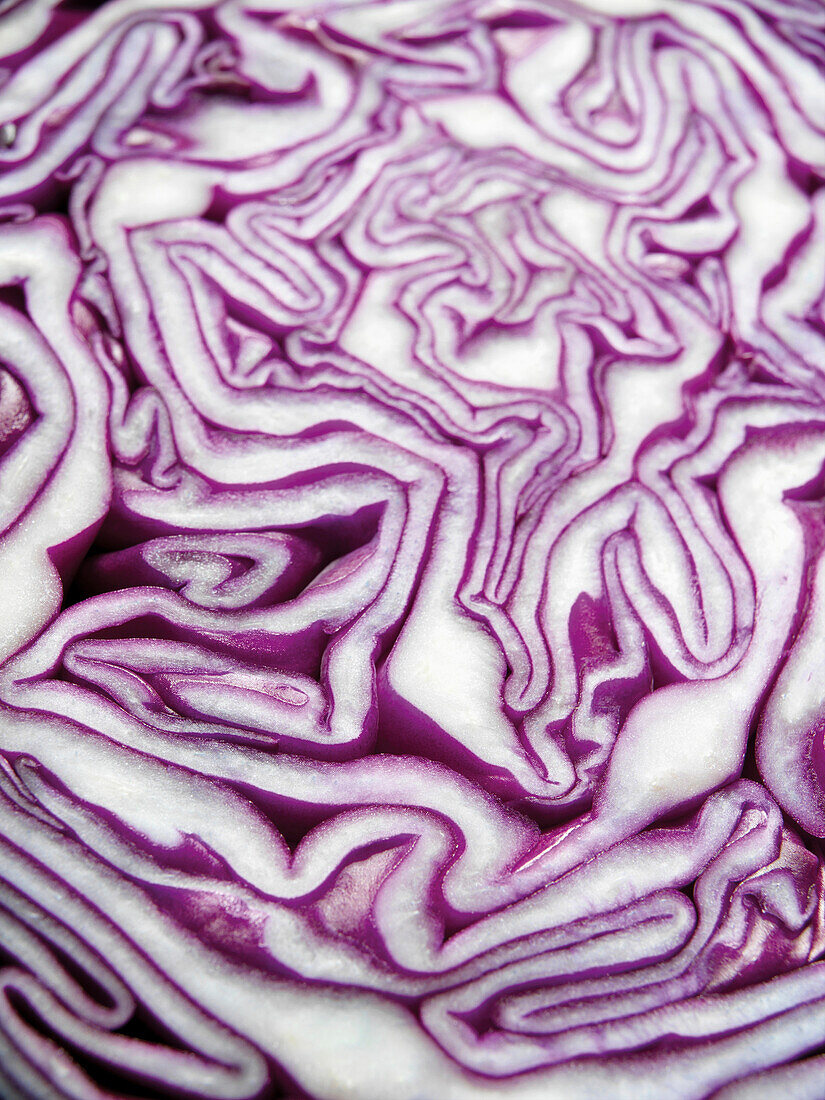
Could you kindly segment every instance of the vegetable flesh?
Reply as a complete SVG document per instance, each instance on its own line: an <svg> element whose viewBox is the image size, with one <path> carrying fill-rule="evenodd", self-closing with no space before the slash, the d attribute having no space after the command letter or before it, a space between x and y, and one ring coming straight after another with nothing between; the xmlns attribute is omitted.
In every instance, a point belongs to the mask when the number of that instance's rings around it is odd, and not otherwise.
<svg viewBox="0 0 825 1100"><path fill-rule="evenodd" d="M337 3L328 6L112 0L91 13L45 0L17 1L0 18L0 440L0 1092L13 1098L146 1096L355 1098L600 1097L680 1096L820 1095L825 1008L822 838L825 834L822 493L825 464L825 13L818 2L638 0Z"/></svg>

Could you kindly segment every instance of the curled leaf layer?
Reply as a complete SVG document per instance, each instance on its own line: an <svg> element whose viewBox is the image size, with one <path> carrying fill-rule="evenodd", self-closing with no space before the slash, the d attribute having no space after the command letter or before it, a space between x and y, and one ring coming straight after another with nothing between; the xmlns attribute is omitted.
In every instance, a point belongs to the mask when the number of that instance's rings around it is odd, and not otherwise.
<svg viewBox="0 0 825 1100"><path fill-rule="evenodd" d="M825 691L818 661L825 625L822 503L825 465L825 18L816 0L495 0L358 3L114 0L93 10L42 0L7 5L0 31L0 715L0 1089L5 1096L99 1100L120 1095L381 1100L653 1096L663 1080L678 1098L818 1095L825 1019Z"/></svg>

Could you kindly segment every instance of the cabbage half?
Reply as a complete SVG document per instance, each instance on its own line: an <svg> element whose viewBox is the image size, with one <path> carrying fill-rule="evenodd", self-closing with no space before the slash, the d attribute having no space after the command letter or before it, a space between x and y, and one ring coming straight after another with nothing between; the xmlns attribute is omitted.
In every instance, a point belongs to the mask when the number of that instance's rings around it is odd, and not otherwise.
<svg viewBox="0 0 825 1100"><path fill-rule="evenodd" d="M825 1095L825 508L825 12L821 0L222 0L113 0L100 4L5 0L0 8L0 1092L4 1100L276 1100L696 1100Z"/></svg>

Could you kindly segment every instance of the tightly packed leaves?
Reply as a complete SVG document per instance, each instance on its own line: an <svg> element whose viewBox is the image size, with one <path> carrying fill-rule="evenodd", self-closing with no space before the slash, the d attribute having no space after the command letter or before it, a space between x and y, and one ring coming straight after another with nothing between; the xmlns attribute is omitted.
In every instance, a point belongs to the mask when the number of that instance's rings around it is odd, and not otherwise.
<svg viewBox="0 0 825 1100"><path fill-rule="evenodd" d="M12 0L0 7L0 1094L13 1100L159 1097L384 1100L821 1097L825 1071L825 670L825 11L820 0L293 0L115 0L95 6Z"/></svg>

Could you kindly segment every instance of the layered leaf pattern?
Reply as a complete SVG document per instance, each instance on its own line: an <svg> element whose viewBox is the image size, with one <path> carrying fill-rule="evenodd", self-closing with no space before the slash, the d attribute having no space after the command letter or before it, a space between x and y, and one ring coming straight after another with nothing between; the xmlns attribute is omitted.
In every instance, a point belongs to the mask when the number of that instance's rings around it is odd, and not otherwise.
<svg viewBox="0 0 825 1100"><path fill-rule="evenodd" d="M102 1100L130 1095L333 1100L649 1097L679 1097L820 1096L825 1035L825 733L823 505L825 446L825 14L818 0L406 0L331 2L109 0L91 13L69 2L15 0L0 14L0 983L0 1091L9 1097Z"/></svg>

